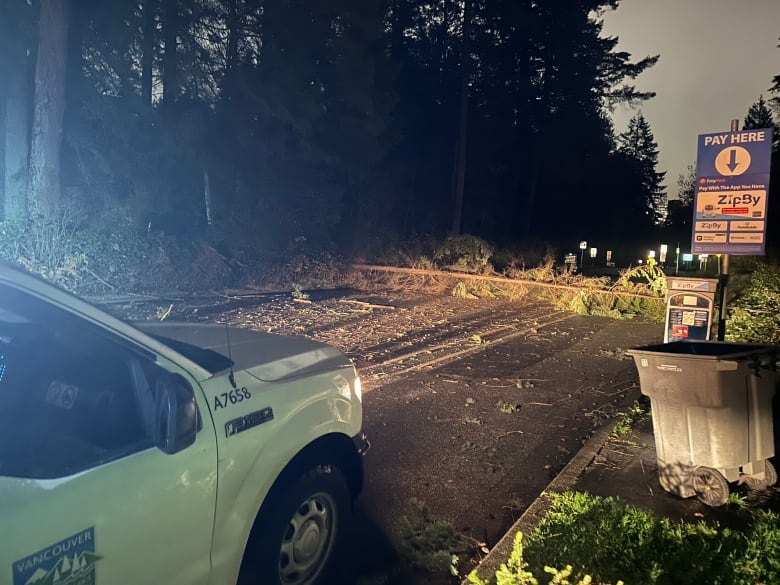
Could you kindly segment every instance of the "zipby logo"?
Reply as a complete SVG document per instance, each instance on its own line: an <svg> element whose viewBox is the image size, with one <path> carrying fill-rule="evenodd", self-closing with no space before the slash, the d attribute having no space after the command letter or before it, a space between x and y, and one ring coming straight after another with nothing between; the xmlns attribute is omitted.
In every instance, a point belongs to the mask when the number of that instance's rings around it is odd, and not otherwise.
<svg viewBox="0 0 780 585"><path fill-rule="evenodd" d="M102 558L95 553L94 527L91 527L51 545L13 563L13 585L96 585L95 568L95 563Z"/></svg>

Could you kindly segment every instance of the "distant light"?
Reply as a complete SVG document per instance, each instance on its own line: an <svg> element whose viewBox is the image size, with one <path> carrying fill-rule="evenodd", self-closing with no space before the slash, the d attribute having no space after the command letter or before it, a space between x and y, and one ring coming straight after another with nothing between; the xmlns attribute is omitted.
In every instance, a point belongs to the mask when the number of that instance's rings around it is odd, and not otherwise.
<svg viewBox="0 0 780 585"><path fill-rule="evenodd" d="M606 258L607 262L610 262L612 260L612 256L613 252L612 250L607 250L606 253Z"/></svg>
<svg viewBox="0 0 780 585"><path fill-rule="evenodd" d="M591 247L590 250L590 257L592 258L596 258L597 254L597 248L595 247Z"/></svg>
<svg viewBox="0 0 780 585"><path fill-rule="evenodd" d="M655 258L656 255L655 250L650 250L648 253L648 257L651 258Z"/></svg>

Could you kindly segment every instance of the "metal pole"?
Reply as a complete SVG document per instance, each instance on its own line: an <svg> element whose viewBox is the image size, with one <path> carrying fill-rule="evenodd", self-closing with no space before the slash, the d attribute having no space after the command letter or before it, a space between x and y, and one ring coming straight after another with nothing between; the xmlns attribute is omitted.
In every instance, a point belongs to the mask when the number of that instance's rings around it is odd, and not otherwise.
<svg viewBox="0 0 780 585"><path fill-rule="evenodd" d="M723 254L721 260L721 266L719 278L720 282L720 290L721 294L719 312L718 332L717 337L718 341L725 341L725 336L727 309L727 300L726 302L728 279L729 281L729 254ZM739 119L732 119L730 129L732 133L739 132Z"/></svg>
<svg viewBox="0 0 780 585"><path fill-rule="evenodd" d="M718 341L724 341L725 336L727 309L726 295L729 276L729 254L723 254L721 258L720 285L721 293L719 313L718 332Z"/></svg>
<svg viewBox="0 0 780 585"><path fill-rule="evenodd" d="M678 274L679 268L679 264L680 246L678 241L676 249L675 275L676 277Z"/></svg>

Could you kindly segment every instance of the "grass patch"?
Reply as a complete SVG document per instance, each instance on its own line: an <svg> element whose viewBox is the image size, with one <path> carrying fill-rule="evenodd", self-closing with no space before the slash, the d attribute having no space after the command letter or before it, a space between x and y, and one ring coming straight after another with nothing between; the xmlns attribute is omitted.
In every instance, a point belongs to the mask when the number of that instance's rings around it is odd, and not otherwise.
<svg viewBox="0 0 780 585"><path fill-rule="evenodd" d="M619 415L619 419L609 437L613 439L618 439L623 437L631 431L636 423L649 415L650 410L648 399L641 401L636 401L626 410Z"/></svg>
<svg viewBox="0 0 780 585"><path fill-rule="evenodd" d="M499 401L497 404L497 408L500 412L508 414L514 414L520 411L521 405L516 403L512 403L503 401Z"/></svg>
<svg viewBox="0 0 780 585"><path fill-rule="evenodd" d="M542 583L625 583L639 585L706 583L710 585L745 585L780 583L780 514L763 510L753 510L747 531L738 531L703 521L692 523L676 523L636 508L616 498L604 498L577 492L569 492L561 494L551 494L552 506L538 527L525 542L518 538L511 560L495 575L498 585ZM547 567L564 567L557 574L567 573L563 580L537 580L538 576L554 574Z"/></svg>

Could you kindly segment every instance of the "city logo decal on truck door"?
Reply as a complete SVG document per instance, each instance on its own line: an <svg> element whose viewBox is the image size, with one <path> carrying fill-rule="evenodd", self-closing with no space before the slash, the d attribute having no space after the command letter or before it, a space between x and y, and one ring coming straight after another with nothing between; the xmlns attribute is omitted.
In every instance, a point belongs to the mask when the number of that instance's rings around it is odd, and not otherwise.
<svg viewBox="0 0 780 585"><path fill-rule="evenodd" d="M95 542L94 527L90 527L14 562L12 568L14 585L96 585L95 566L96 562L102 558L95 553Z"/></svg>

